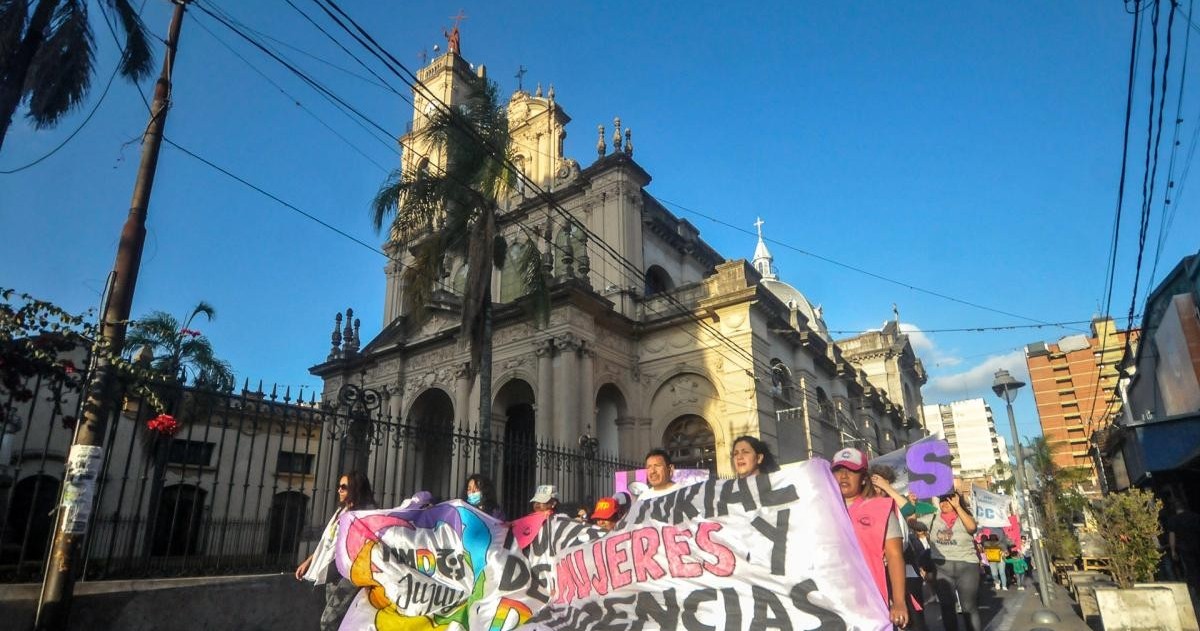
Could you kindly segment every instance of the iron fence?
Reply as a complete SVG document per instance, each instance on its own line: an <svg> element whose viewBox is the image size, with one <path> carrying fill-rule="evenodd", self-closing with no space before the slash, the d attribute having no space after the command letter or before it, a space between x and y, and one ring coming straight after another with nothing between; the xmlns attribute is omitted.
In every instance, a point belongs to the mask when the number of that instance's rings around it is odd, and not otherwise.
<svg viewBox="0 0 1200 631"><path fill-rule="evenodd" d="M564 500L586 504L611 490L615 471L637 467L580 440L580 448L554 444L530 435L500 431L485 443L475 428L455 426L450 419L433 417L394 419L381 412L376 392L345 386L336 401L295 400L289 390L264 392L261 386L232 394L189 387L167 388L159 396L178 423L178 431L170 435L150 429L147 423L159 414L142 401L127 397L112 414L104 446L105 459L90 520L80 578L84 580L289 571L309 552L335 505L339 474L353 468L364 471L373 484L377 506L394 506L421 489L441 499L460 497L468 477L479 471L483 456L490 453L501 508L511 517L524 514L537 484L555 484ZM31 385L32 400L18 401L8 394L6 424L0 424L0 582L39 581L53 529L64 466L80 404L77 392L47 391L40 382Z"/></svg>

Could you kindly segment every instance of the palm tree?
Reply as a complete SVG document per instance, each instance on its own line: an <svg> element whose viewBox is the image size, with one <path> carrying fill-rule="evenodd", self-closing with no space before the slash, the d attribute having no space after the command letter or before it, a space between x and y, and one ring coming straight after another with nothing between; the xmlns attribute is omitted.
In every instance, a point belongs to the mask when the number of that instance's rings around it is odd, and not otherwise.
<svg viewBox="0 0 1200 631"><path fill-rule="evenodd" d="M415 140L446 157L444 165L427 166L429 160L392 171L371 204L371 216L377 232L389 225L389 242L397 259L406 248L413 257L402 273L407 310L417 322L423 319L451 260L463 259L468 272L463 293L460 341L470 348L470 375L479 375L482 451L485 474L490 467L491 376L491 283L494 269L504 269L508 244L497 228L502 199L515 187L517 174L507 167L513 162L506 108L500 104L497 85L480 79L457 109L442 108L417 132ZM516 264L527 289L536 292L530 303L542 318L549 311L540 252L533 246L523 248Z"/></svg>
<svg viewBox="0 0 1200 631"><path fill-rule="evenodd" d="M82 102L88 92L94 68L94 42L86 0L38 0L30 12L32 0L0 0L0 149L20 102L28 99L28 115L38 129L52 127L68 112ZM130 0L100 0L112 10L126 40L119 68L120 75L132 81L138 81L150 75L153 61L146 29Z"/></svg>
<svg viewBox="0 0 1200 631"><path fill-rule="evenodd" d="M1041 511L1047 533L1047 540L1052 556L1069 559L1078 556L1079 543L1074 533L1073 524L1076 516L1087 508L1089 502L1078 490L1077 486L1087 480L1088 474L1083 469L1063 468L1054 463L1051 450L1044 436L1040 436L1031 439L1026 447L1027 459L1033 467L1036 477L1031 483L1030 495Z"/></svg>
<svg viewBox="0 0 1200 631"><path fill-rule="evenodd" d="M127 339L126 348L142 347L151 353L150 366L161 373L185 382L190 378L192 383L217 390L230 390L234 385L234 375L228 363L216 357L210 342L202 333L191 328L196 317L202 315L211 322L216 316L215 308L201 300L181 325L174 316L162 311L156 311L144 318L133 322Z"/></svg>

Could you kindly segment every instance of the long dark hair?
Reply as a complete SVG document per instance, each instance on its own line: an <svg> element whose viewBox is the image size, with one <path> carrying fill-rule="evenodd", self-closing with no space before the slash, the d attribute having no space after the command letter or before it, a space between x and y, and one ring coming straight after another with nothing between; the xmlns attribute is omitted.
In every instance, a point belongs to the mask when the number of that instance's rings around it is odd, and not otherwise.
<svg viewBox="0 0 1200 631"><path fill-rule="evenodd" d="M467 493L466 489L473 480L482 496L480 504L477 508L483 512L490 515L498 508L498 503L495 498L494 486L490 478L481 474L477 473L469 476L464 487L463 495L461 499L467 502Z"/></svg>
<svg viewBox="0 0 1200 631"><path fill-rule="evenodd" d="M779 471L780 467L774 455L767 444L758 438L748 435L744 435L735 439L732 444L735 448L738 442L746 442L756 454L762 456L762 461L758 464L757 471L760 473L771 473Z"/></svg>
<svg viewBox="0 0 1200 631"><path fill-rule="evenodd" d="M347 477L348 483L346 506L356 509L361 509L368 506L375 506L375 502L370 482L365 474L356 470L352 470L339 477Z"/></svg>

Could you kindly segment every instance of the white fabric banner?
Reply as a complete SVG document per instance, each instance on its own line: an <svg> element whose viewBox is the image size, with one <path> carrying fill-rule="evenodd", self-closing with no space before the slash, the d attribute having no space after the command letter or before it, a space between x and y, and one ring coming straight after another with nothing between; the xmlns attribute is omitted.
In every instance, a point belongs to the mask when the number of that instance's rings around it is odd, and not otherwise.
<svg viewBox="0 0 1200 631"><path fill-rule="evenodd" d="M973 487L974 501L973 512L979 526L993 528L1005 528L1010 526L1010 520L1012 500L1008 495L991 492L978 487Z"/></svg>
<svg viewBox="0 0 1200 631"><path fill-rule="evenodd" d="M891 629L886 608L864 562L842 500L825 460L815 460L789 465L777 473L740 480L709 480L633 505L627 517L610 533L560 517L544 521L522 549L514 530L457 500L428 508L349 512L340 521L336 561L341 572L362 587L340 629L554 630L681 629L703 625L723 629L756 629L885 631Z"/></svg>

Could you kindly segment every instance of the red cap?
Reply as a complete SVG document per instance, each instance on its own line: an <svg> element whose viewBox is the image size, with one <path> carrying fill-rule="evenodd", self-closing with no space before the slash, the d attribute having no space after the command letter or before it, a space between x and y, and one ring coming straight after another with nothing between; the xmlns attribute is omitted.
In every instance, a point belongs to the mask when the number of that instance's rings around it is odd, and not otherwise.
<svg viewBox="0 0 1200 631"><path fill-rule="evenodd" d="M866 469L868 465L868 457L861 451L854 448L844 448L836 453L831 462L831 468L843 467L855 471L861 471Z"/></svg>
<svg viewBox="0 0 1200 631"><path fill-rule="evenodd" d="M615 499L610 497L605 497L598 500L591 515L592 519L611 519L617 514L618 506Z"/></svg>

